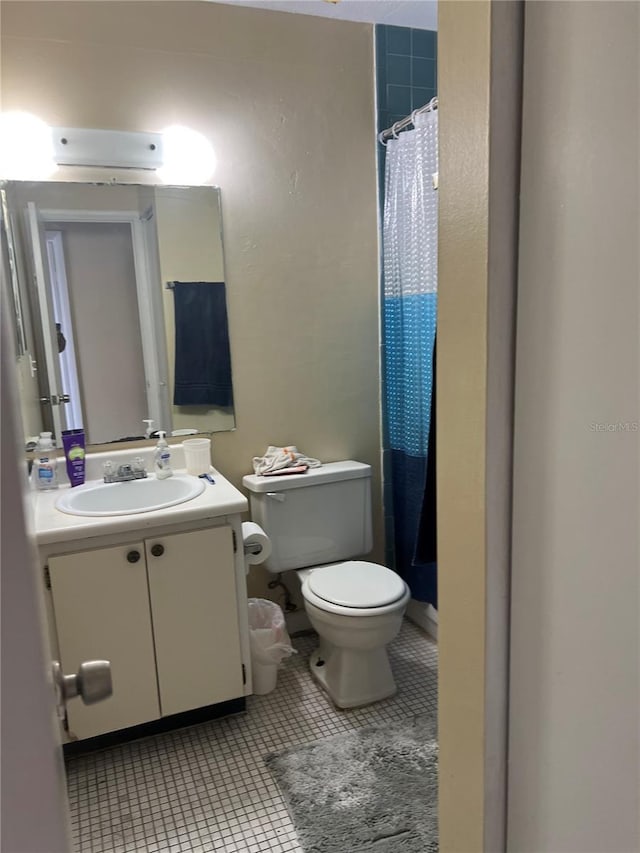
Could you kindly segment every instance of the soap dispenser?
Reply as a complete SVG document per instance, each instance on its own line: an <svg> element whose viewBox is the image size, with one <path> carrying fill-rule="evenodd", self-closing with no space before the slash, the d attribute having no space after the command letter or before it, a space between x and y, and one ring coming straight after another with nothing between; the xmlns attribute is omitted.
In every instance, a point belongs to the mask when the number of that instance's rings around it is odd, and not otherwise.
<svg viewBox="0 0 640 853"><path fill-rule="evenodd" d="M57 489L59 485L58 483L56 467L57 460L56 455L56 449L53 441L51 432L41 432L39 438L35 453L35 458L32 470L32 474L37 489L42 490L48 490Z"/></svg>
<svg viewBox="0 0 640 853"><path fill-rule="evenodd" d="M170 463L170 449L168 444L165 439L166 431L158 431L159 438L154 455L154 468L157 479L164 479L172 476L173 472Z"/></svg>

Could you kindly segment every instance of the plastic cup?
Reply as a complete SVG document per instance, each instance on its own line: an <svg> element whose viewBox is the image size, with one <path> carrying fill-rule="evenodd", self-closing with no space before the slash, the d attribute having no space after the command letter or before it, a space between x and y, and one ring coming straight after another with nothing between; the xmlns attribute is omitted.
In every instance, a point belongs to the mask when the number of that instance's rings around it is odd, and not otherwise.
<svg viewBox="0 0 640 853"><path fill-rule="evenodd" d="M184 439L183 444L185 459L185 466L188 473L197 476L210 472L211 462L211 439L207 438L199 438L197 439Z"/></svg>

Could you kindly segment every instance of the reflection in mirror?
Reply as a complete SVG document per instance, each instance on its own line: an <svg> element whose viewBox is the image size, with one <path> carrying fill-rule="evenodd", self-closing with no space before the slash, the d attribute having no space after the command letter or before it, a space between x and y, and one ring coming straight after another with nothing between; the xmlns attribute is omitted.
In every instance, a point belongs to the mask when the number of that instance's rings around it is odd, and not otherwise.
<svg viewBox="0 0 640 853"><path fill-rule="evenodd" d="M88 445L144 437L150 418L154 429L176 434L227 430L235 428L229 350L219 189L212 187L183 187L105 184L5 182L2 187L3 280L15 317L17 369L23 419L27 437L51 429L60 447L62 429L84 428Z"/></svg>

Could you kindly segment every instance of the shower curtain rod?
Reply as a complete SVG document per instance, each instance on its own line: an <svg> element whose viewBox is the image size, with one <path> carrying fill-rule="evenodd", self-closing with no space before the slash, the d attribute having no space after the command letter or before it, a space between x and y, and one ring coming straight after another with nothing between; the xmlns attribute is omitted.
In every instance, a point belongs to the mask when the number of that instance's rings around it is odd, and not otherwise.
<svg viewBox="0 0 640 853"><path fill-rule="evenodd" d="M378 140L385 146L390 138L396 138L398 133L416 122L414 120L417 115L438 109L438 100L435 96L425 105L413 111L410 115L399 121L394 123L391 127L381 132L378 136Z"/></svg>

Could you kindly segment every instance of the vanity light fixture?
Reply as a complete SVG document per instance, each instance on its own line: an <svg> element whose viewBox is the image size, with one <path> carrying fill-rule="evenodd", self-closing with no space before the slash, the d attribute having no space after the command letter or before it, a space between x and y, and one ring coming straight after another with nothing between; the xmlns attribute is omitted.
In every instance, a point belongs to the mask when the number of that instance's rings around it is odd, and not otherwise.
<svg viewBox="0 0 640 853"><path fill-rule="evenodd" d="M55 161L60 165L71 166L86 166L156 170L162 165L162 134L155 133L124 132L120 131L57 127L52 129Z"/></svg>
<svg viewBox="0 0 640 853"><path fill-rule="evenodd" d="M27 113L0 113L0 178L39 180L51 176L57 166L85 166L134 169L155 171L162 182L187 185L204 183L211 178L216 166L216 158L212 146L202 134L185 127L173 126L160 133L154 133L58 127L50 128L41 120Z"/></svg>
<svg viewBox="0 0 640 853"><path fill-rule="evenodd" d="M187 127L172 126L159 133L129 132L64 128L54 128L55 159L61 165L71 165L128 168L154 170L164 183L185 184L202 184L212 177L216 164L216 158L211 143L201 134Z"/></svg>

